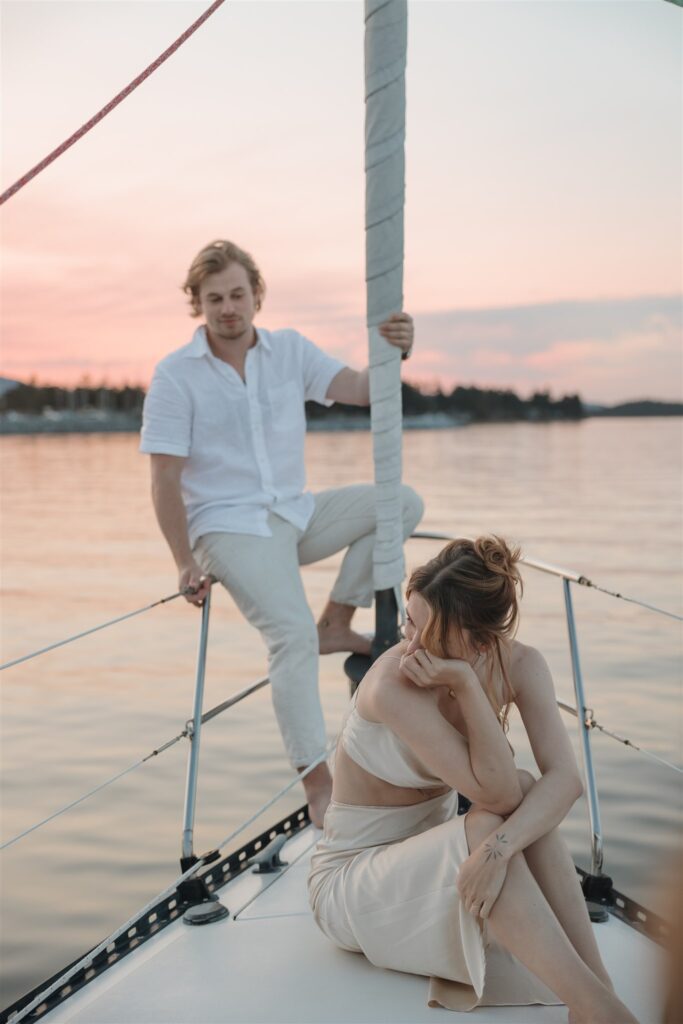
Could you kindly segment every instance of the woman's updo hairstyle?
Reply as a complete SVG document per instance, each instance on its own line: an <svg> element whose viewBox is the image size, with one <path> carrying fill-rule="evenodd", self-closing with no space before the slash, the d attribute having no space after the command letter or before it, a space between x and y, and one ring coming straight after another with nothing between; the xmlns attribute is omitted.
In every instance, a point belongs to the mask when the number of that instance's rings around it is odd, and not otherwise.
<svg viewBox="0 0 683 1024"><path fill-rule="evenodd" d="M502 723L506 729L510 703L514 698L500 641L514 637L518 622L518 586L520 597L523 588L518 566L521 550L517 547L510 548L504 540L496 536L483 536L476 540L458 539L451 542L434 558L411 574L406 594L418 593L430 607L430 615L421 635L423 647L438 657L448 657L449 646L456 638L461 648L465 645L464 631L468 632L471 645L490 652L488 681L486 687L487 696ZM496 663L500 666L503 683L502 701L493 694L493 671Z"/></svg>

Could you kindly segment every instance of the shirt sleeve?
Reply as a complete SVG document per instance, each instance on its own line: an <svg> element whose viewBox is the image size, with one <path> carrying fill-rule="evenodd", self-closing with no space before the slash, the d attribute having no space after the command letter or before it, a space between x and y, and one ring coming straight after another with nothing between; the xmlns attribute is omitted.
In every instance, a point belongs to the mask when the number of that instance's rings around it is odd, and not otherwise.
<svg viewBox="0 0 683 1024"><path fill-rule="evenodd" d="M144 402L141 436L140 451L149 454L166 454L184 457L188 457L191 449L192 431L192 410L190 397L172 378L168 373L157 367Z"/></svg>
<svg viewBox="0 0 683 1024"><path fill-rule="evenodd" d="M333 379L347 365L339 360L326 354L311 341L303 336L300 336L302 344L302 362L305 400L311 400L325 406L333 405L333 401L326 398L327 391Z"/></svg>

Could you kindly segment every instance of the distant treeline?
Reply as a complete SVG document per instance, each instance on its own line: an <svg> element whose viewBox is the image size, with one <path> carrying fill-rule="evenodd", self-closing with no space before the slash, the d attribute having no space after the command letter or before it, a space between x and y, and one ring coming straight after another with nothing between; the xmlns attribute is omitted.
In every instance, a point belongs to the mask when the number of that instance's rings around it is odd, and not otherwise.
<svg viewBox="0 0 683 1024"><path fill-rule="evenodd" d="M0 396L0 411L5 412L11 411L28 414L39 415L47 411L60 412L79 412L89 410L98 410L104 412L120 412L132 415L141 414L145 391L142 387L126 385L116 388L104 385L96 386L85 384L69 389L56 386L47 386L19 383L15 386L6 388Z"/></svg>
<svg viewBox="0 0 683 1024"><path fill-rule="evenodd" d="M590 413L597 416L683 416L683 403L664 402L648 400L642 400L623 403L613 407L596 409Z"/></svg>
<svg viewBox="0 0 683 1024"><path fill-rule="evenodd" d="M534 393L529 399L523 399L511 390L494 390L459 386L448 392L441 391L425 392L410 384L403 383L402 388L403 413L407 416L434 415L451 416L455 419L466 419L476 422L495 422L521 420L534 420L538 421L580 419L585 415L585 409L579 395L570 395L554 400L547 391ZM331 416L338 416L341 411L348 416L367 416L367 410L357 407L338 405L329 409L314 403L307 403L307 416L311 419L321 419Z"/></svg>
<svg viewBox="0 0 683 1024"><path fill-rule="evenodd" d="M611 407L585 406L578 394L553 399L549 391L538 391L525 400L511 390L496 390L459 386L450 391L422 391L419 387L405 383L402 387L403 412L407 417L432 416L451 417L455 420L479 422L578 420L586 416L628 416L683 415L683 404L651 401L630 402ZM91 412L119 414L132 419L141 418L145 389L135 385L116 387L84 383L72 388L21 383L0 379L0 413L15 413L33 415ZM328 408L313 402L306 402L307 419L316 420L368 417L367 409L339 404Z"/></svg>

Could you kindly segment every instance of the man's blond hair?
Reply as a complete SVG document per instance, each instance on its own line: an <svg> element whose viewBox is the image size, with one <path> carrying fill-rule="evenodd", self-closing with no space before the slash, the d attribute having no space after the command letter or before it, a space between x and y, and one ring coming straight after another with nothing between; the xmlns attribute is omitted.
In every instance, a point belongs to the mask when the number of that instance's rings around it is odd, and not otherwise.
<svg viewBox="0 0 683 1024"><path fill-rule="evenodd" d="M182 288L189 297L192 316L200 316L199 293L201 285L207 277L225 269L231 264L238 263L245 269L255 298L256 310L260 310L265 293L265 282L252 256L232 242L224 240L216 240L200 250L193 260Z"/></svg>

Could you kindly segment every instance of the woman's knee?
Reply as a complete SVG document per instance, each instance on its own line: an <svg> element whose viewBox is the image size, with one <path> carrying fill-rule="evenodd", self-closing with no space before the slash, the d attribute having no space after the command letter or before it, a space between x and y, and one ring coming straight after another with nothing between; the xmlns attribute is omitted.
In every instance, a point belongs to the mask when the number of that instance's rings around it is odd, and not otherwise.
<svg viewBox="0 0 683 1024"><path fill-rule="evenodd" d="M530 772L524 769L517 769L518 778L523 795L524 797L536 782L537 780L535 776Z"/></svg>
<svg viewBox="0 0 683 1024"><path fill-rule="evenodd" d="M466 836L470 853L474 849L497 828L503 825L505 819L500 815L484 809L472 808L465 816L464 820Z"/></svg>

